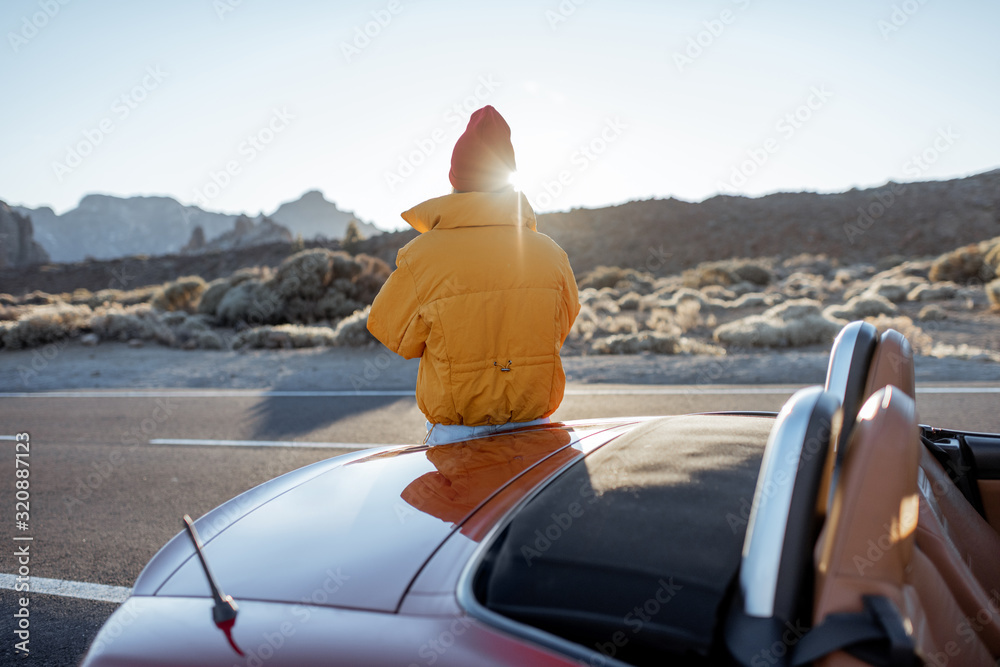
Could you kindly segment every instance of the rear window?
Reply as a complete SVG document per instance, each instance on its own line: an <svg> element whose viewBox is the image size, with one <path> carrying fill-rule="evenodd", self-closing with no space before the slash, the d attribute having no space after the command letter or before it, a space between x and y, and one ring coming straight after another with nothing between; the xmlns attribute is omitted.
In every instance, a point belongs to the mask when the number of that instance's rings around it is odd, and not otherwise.
<svg viewBox="0 0 1000 667"><path fill-rule="evenodd" d="M746 525L763 451L773 419L741 416L681 416L649 422L620 437L570 467L524 506L491 546L473 583L478 601L492 611L635 665L661 665L667 655L675 660L670 664L711 664L717 642L718 620L739 565Z"/></svg>

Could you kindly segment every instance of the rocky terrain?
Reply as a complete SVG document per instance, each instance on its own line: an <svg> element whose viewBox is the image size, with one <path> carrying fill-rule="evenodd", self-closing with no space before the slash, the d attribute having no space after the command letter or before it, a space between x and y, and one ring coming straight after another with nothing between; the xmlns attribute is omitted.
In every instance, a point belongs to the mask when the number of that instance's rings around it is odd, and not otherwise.
<svg viewBox="0 0 1000 667"><path fill-rule="evenodd" d="M729 357L755 350L823 350L847 321L862 319L904 332L924 357L1000 362L1000 170L954 181L919 183L831 195L781 194L755 199L719 196L697 205L672 200L636 202L615 207L539 216L539 229L548 232L567 250L577 274L582 309L563 350L569 356L640 354ZM381 234L353 243L346 254L338 242L290 240L288 230L272 220L241 218L230 231L208 242L196 232L182 254L0 269L0 350L15 350L77 340L92 345L107 341L153 342L172 347L220 349L376 345L365 330L368 305L391 270L397 250L416 235L413 231Z"/></svg>
<svg viewBox="0 0 1000 667"><path fill-rule="evenodd" d="M33 228L30 218L22 215L10 208L7 204L0 202L0 269L44 263L49 262L49 257L45 250L34 239Z"/></svg>
<svg viewBox="0 0 1000 667"><path fill-rule="evenodd" d="M255 220L245 216L240 216L233 222L233 228L206 242L204 230L200 227L195 227L187 244L179 250L183 254L197 254L211 252L231 252L237 249L272 244L293 243L293 237L288 228L265 216L261 216Z"/></svg>

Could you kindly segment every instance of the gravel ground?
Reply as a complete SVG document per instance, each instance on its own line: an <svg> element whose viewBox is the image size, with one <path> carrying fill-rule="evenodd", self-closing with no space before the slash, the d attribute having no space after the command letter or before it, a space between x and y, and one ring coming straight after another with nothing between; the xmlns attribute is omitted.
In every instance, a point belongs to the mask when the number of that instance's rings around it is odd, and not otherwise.
<svg viewBox="0 0 1000 667"><path fill-rule="evenodd" d="M0 385L5 392L42 391L89 388L210 388L308 390L341 390L412 389L415 385L418 364L377 348L352 349L324 348L293 350L254 350L245 352L172 349L153 345L139 348L117 343L88 347L73 341L30 350L0 352ZM741 352L722 357L641 355L629 356L579 356L563 358L568 381L572 384L600 383L693 385L712 384L780 384L803 385L823 382L829 351L825 346L778 352ZM917 379L921 382L1000 382L1000 363L921 357L916 359Z"/></svg>

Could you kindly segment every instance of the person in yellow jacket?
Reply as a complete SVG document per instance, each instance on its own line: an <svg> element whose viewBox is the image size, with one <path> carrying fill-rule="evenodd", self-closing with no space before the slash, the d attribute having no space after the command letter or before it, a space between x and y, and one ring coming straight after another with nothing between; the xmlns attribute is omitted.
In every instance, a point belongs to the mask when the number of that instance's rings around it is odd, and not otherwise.
<svg viewBox="0 0 1000 667"><path fill-rule="evenodd" d="M449 177L455 192L423 202L401 215L420 234L397 253L396 267L373 302L368 319L368 330L391 350L407 359L420 357L416 394L418 405L427 420L427 443L438 444L487 435L502 430L546 421L561 403L566 382L559 352L580 309L576 281L565 252L550 238L536 230L535 216L525 196L510 185L510 176L516 169L509 125L491 105L473 112L467 128L454 147Z"/></svg>

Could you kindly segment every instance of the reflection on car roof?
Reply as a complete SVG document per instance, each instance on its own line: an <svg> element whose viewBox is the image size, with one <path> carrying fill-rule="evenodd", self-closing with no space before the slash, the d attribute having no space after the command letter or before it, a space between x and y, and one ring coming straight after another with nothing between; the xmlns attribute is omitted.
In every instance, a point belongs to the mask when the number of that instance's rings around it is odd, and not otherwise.
<svg viewBox="0 0 1000 667"><path fill-rule="evenodd" d="M492 610L604 652L636 664L661 663L665 654L688 655L699 665L710 652L720 605L738 568L748 516L761 459L773 419L747 416L694 415L663 418L637 427L572 466L540 492L513 520L492 550L476 585L478 597Z"/></svg>

